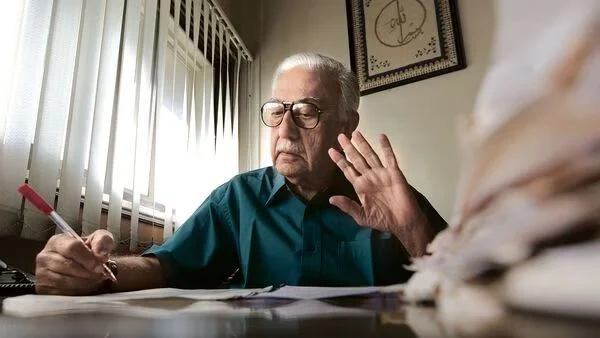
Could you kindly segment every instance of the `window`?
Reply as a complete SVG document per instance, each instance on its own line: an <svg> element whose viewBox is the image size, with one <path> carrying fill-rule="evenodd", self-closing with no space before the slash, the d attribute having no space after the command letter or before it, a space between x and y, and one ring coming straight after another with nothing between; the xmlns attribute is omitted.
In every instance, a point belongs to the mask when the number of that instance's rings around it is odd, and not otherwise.
<svg viewBox="0 0 600 338"><path fill-rule="evenodd" d="M184 8L185 18L157 10L160 4L169 4L165 0L129 1L48 2L27 0L12 2L5 7L0 22L13 34L1 36L4 42L15 47L15 55L4 54L0 62L2 79L0 102L0 210L10 210L10 219L24 219L23 237L45 241L54 232L46 219L31 211L13 191L26 179L47 200L55 199L58 211L77 230L89 233L100 226L101 212L108 204L108 228L118 241L121 234L120 224L123 208L131 210L130 248L136 248L138 218L144 215L165 219L164 236L168 237L176 226L185 220L216 185L237 173L238 144L237 139L240 73L251 61L249 54L216 4L209 0L193 0L193 8L201 9L191 15L192 7ZM195 30L192 21L201 23ZM85 208L81 214L82 197ZM185 25L174 25L184 20Z"/></svg>

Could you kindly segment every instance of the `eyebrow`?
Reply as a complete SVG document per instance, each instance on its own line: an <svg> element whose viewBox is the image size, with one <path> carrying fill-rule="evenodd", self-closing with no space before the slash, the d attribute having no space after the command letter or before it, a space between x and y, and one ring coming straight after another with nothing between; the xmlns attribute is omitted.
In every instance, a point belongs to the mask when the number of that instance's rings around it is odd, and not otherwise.
<svg viewBox="0 0 600 338"><path fill-rule="evenodd" d="M306 98L302 98L299 100L296 101L303 102L310 102L315 103L321 105L319 104L324 104L323 100L313 97L304 97Z"/></svg>
<svg viewBox="0 0 600 338"><path fill-rule="evenodd" d="M319 104L325 104L325 102L321 99L314 97L304 97L294 101L295 102L307 102ZM274 97L272 97L267 100L268 101L273 101L280 102L284 102L284 101Z"/></svg>

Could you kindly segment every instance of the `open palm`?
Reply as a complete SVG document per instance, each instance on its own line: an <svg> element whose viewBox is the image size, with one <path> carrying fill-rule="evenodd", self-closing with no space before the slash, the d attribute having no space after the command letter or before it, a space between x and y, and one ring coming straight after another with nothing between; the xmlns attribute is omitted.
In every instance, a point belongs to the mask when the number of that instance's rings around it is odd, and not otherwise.
<svg viewBox="0 0 600 338"><path fill-rule="evenodd" d="M383 153L384 165L378 156L360 132L354 131L351 142L343 133L338 138L346 156L333 149L328 150L330 157L338 166L353 186L358 196L360 204L344 196L333 196L329 202L351 216L359 225L373 228L382 231L400 234L408 227L421 221L423 217L422 213L398 164L389 140L386 135L381 135L380 141Z"/></svg>

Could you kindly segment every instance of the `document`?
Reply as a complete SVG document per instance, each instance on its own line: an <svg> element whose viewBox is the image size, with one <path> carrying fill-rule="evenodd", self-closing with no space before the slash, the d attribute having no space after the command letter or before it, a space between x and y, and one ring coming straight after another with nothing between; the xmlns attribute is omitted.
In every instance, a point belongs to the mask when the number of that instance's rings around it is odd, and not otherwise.
<svg viewBox="0 0 600 338"><path fill-rule="evenodd" d="M129 302L165 299L179 299L197 301L218 301L242 298L265 292L272 291L272 286L260 289L189 289L161 288L99 295L95 296L82 296L78 297L68 296L38 295L26 295L4 299L2 303L2 314L23 317L29 317L73 313L98 312L107 313L129 313L133 310L140 310L149 315L159 310L151 308L145 309L130 305Z"/></svg>
<svg viewBox="0 0 600 338"><path fill-rule="evenodd" d="M78 297L84 301L118 301L144 299L175 298L181 298L195 300L224 300L244 298L273 290L272 285L264 288L248 289L187 289L165 288L159 288L136 291L107 294L96 296Z"/></svg>

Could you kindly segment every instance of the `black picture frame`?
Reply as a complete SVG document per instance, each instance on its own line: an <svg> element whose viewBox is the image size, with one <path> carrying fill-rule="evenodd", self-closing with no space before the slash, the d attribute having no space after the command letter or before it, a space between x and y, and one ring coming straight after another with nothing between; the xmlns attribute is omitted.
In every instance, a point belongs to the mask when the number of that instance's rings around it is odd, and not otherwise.
<svg viewBox="0 0 600 338"><path fill-rule="evenodd" d="M351 66L358 78L361 96L419 81L466 68L465 55L456 0L346 0Z"/></svg>

